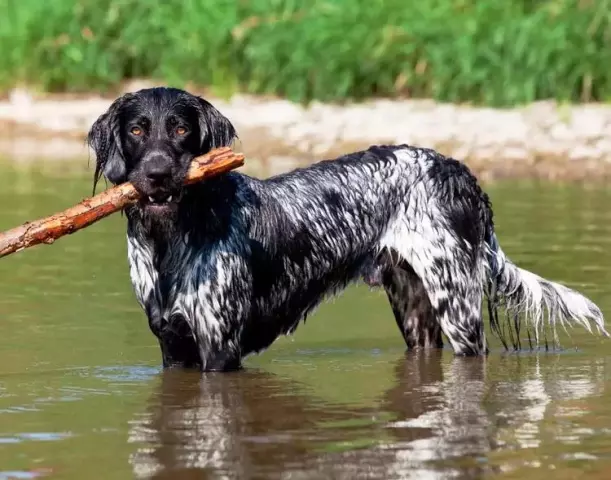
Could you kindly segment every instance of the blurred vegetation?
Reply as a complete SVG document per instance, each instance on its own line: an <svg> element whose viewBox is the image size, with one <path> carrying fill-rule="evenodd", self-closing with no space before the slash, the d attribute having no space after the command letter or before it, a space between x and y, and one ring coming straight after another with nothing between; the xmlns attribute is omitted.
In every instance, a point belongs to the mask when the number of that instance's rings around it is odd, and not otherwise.
<svg viewBox="0 0 611 480"><path fill-rule="evenodd" d="M111 89L123 80L136 77L150 77L178 87L189 83L213 87L218 94L240 91L281 95L296 101L320 100L328 101L375 96L406 96L498 106L518 104L546 98L568 101L611 101L611 0L234 0L0 0L0 88L5 90L17 84L27 84L48 91L74 92Z"/></svg>

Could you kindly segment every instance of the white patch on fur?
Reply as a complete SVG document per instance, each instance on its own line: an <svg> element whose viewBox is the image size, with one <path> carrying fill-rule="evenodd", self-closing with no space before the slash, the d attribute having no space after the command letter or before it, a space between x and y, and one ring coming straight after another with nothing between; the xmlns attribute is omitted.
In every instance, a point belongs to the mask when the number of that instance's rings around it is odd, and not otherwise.
<svg viewBox="0 0 611 480"><path fill-rule="evenodd" d="M151 294L159 301L159 291L156 292L158 285L158 273L153 264L153 258L152 245L148 243L140 241L140 239L136 237L128 235L127 251L132 285L138 302L144 308Z"/></svg>

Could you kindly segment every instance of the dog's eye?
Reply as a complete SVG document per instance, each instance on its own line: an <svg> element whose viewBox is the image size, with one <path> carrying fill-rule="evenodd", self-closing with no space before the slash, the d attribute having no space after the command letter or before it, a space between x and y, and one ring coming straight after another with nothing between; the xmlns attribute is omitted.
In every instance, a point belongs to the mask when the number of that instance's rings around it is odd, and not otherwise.
<svg viewBox="0 0 611 480"><path fill-rule="evenodd" d="M180 136L184 136L187 132L187 129L184 127L180 126L176 128L176 134Z"/></svg>
<svg viewBox="0 0 611 480"><path fill-rule="evenodd" d="M132 127L130 131L132 135L139 136L142 134L142 129L139 127L136 126Z"/></svg>

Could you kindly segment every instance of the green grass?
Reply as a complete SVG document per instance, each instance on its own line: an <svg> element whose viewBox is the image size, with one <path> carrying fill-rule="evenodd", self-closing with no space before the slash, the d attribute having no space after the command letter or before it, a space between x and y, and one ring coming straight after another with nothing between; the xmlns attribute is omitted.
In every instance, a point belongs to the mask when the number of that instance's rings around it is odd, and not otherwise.
<svg viewBox="0 0 611 480"><path fill-rule="evenodd" d="M406 96L498 106L514 105L551 97L566 102L611 101L611 0L259 0L0 0L0 90L25 83L43 90L73 92L111 89L127 78L150 77L178 87L190 83L212 87L222 94L237 91L278 94L296 101L322 100L329 101L376 96Z"/></svg>

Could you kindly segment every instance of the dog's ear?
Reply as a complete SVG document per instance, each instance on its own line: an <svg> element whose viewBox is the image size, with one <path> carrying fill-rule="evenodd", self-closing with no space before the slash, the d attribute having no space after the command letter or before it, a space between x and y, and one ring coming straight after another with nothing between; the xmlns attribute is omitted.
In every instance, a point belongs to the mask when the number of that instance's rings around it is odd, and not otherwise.
<svg viewBox="0 0 611 480"><path fill-rule="evenodd" d="M212 149L227 146L231 146L233 142L237 137L237 133L232 123L211 104L202 98L197 97L200 134L200 147L202 153L206 153Z"/></svg>
<svg viewBox="0 0 611 480"><path fill-rule="evenodd" d="M88 134L88 143L94 151L96 156L96 163L93 189L95 194L96 186L102 175L115 185L126 181L126 165L121 144L119 115L122 108L129 100L132 95L127 94L114 101L106 112L97 119L92 126Z"/></svg>

